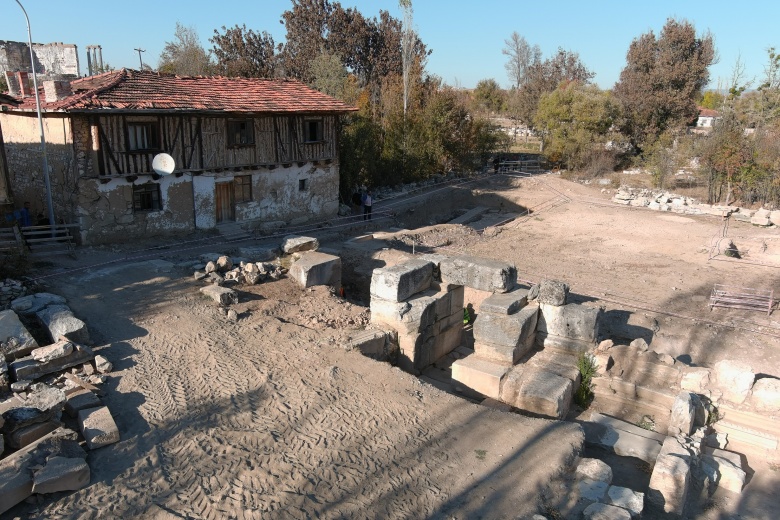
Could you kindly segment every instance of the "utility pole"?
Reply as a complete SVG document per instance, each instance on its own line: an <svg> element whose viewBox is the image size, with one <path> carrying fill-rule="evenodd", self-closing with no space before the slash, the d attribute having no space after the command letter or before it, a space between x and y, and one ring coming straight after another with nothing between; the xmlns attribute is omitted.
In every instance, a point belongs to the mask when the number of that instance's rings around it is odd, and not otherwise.
<svg viewBox="0 0 780 520"><path fill-rule="evenodd" d="M140 48L135 48L134 50L138 52L139 56L140 68L139 70L143 70L143 63L141 53L145 52L145 50Z"/></svg>

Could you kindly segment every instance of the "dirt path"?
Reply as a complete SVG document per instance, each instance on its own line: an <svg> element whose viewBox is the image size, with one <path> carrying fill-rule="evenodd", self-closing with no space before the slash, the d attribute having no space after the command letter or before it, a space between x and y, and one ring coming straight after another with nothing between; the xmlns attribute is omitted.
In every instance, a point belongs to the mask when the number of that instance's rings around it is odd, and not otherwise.
<svg viewBox="0 0 780 520"><path fill-rule="evenodd" d="M228 322L209 301L202 298L185 270L159 274L147 263L92 272L58 282L55 290L66 296L75 313L86 318L102 352L115 366L106 400L122 433L122 442L91 453L92 484L87 488L42 504L36 510L23 506L31 516L51 518L468 518L514 518L537 511L540 490L575 453L582 439L578 427L498 412L443 393L386 364L374 362L340 346L351 322L355 328L366 320L365 309L332 297L325 288L302 292L287 279L242 290L238 323Z"/></svg>

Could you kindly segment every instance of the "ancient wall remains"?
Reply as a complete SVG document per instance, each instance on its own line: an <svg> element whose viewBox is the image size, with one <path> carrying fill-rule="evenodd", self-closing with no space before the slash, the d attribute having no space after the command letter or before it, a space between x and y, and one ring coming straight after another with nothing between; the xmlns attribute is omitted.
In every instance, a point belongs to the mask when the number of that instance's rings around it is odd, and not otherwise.
<svg viewBox="0 0 780 520"><path fill-rule="evenodd" d="M77 45L56 42L47 44L33 43L33 52L35 59L35 72L41 75L75 77L80 76ZM31 66L29 48L27 42L17 42L0 40L0 73L5 77L5 71L31 71Z"/></svg>

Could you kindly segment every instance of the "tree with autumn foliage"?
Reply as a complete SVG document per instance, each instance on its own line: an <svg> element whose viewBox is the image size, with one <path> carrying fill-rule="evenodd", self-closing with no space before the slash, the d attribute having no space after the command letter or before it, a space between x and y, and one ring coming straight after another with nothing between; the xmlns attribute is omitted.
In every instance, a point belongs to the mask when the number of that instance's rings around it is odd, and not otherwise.
<svg viewBox="0 0 780 520"><path fill-rule="evenodd" d="M249 29L245 25L237 26L230 28L222 27L222 32L214 29L214 34L210 40L213 45L212 51L217 61L216 68L219 73L227 76L246 77L270 78L275 76L278 60L276 56L273 37L265 31L259 32Z"/></svg>

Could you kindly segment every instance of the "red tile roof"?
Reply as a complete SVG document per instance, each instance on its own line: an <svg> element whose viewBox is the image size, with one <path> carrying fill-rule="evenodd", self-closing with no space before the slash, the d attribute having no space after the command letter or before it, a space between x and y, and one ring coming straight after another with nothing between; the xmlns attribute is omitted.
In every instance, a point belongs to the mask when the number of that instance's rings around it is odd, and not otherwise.
<svg viewBox="0 0 780 520"><path fill-rule="evenodd" d="M223 112L232 113L342 113L358 109L294 80L214 77L189 77L161 74L156 72L122 69L98 75L74 80L70 83L74 94L55 102L47 103L42 88L40 88L42 109L47 112L113 109L127 111L162 110ZM26 97L16 110L35 110L34 97Z"/></svg>
<svg viewBox="0 0 780 520"><path fill-rule="evenodd" d="M698 107L699 111L699 117L719 117L720 115L718 111L701 107Z"/></svg>

